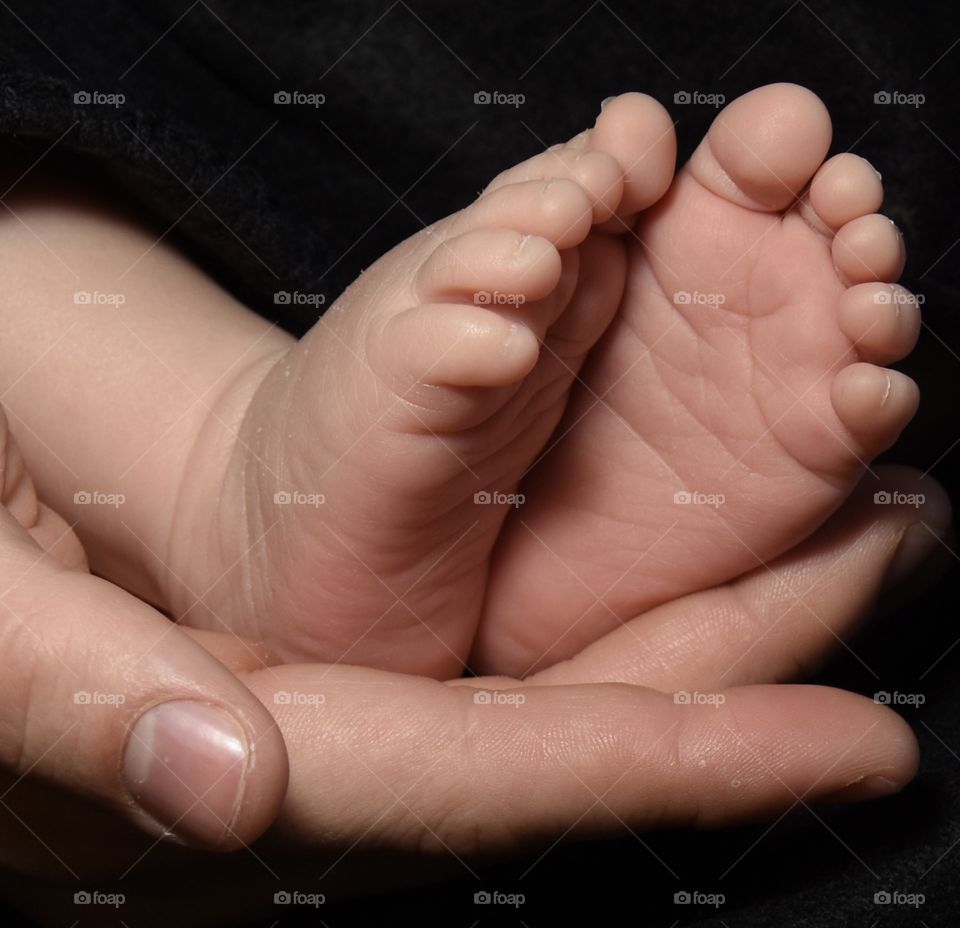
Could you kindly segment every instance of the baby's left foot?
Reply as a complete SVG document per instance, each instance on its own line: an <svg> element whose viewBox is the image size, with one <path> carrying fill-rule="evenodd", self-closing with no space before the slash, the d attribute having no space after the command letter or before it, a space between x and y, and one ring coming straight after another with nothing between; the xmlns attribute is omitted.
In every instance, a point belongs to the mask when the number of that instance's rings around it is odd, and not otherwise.
<svg viewBox="0 0 960 928"><path fill-rule="evenodd" d="M219 625L221 615L240 633L263 640L283 658L341 661L438 676L458 675L469 651L484 597L488 558L521 475L542 448L565 407L571 383L584 358L610 321L622 296L625 268L622 244L598 227L633 218L668 188L674 169L675 141L670 116L650 97L630 93L600 115L587 145L582 136L500 174L476 203L402 243L368 270L259 383L233 390L233 406L218 413L220 423L242 422L227 462L192 485L182 510L192 514L178 531L200 540L201 576L226 575L186 617L193 624ZM191 564L176 566L179 577L195 573Z"/></svg>
<svg viewBox="0 0 960 928"><path fill-rule="evenodd" d="M550 448L521 486L528 502L508 519L498 543L475 658L482 672L519 675L572 656L606 631L664 601L732 579L789 549L813 531L846 497L872 458L890 446L916 410L917 388L905 375L882 367L910 351L919 331L918 303L903 288L891 285L903 269L904 245L892 222L876 213L883 197L879 176L865 160L846 153L822 162L831 142L830 116L812 92L781 83L757 89L728 105L664 198L640 218L629 247L626 291L618 314L589 358Z"/></svg>

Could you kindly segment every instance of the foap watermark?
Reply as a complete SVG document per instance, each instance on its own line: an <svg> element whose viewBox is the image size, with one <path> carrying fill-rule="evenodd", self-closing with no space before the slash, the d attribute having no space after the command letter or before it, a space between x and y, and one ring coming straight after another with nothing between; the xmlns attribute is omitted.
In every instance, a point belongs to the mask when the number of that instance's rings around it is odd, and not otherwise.
<svg viewBox="0 0 960 928"><path fill-rule="evenodd" d="M126 103L126 96L122 93L107 93L95 90L91 91L77 91L73 95L73 101L75 105L109 106L114 108L118 108Z"/></svg>
<svg viewBox="0 0 960 928"><path fill-rule="evenodd" d="M73 296L73 302L77 305L111 305L120 306L125 304L126 298L125 294L121 293L110 293L98 291L76 291Z"/></svg>
<svg viewBox="0 0 960 928"><path fill-rule="evenodd" d="M921 493L907 493L896 491L879 491L874 494L874 503L877 505L904 505L918 508L925 504L925 495Z"/></svg>
<svg viewBox="0 0 960 928"><path fill-rule="evenodd" d="M505 493L498 491L479 491L474 494L474 504L479 505L507 505L518 508L524 504L526 498L524 494L518 493Z"/></svg>
<svg viewBox="0 0 960 928"><path fill-rule="evenodd" d="M73 899L75 905L96 905L107 906L118 908L124 904L126 899L125 894L121 893L106 893L95 890L90 891L86 890L75 892Z"/></svg>
<svg viewBox="0 0 960 928"><path fill-rule="evenodd" d="M673 302L677 305L691 305L718 306L722 305L727 301L724 293L693 291L678 291L673 294Z"/></svg>
<svg viewBox="0 0 960 928"><path fill-rule="evenodd" d="M474 893L474 903L478 905L505 905L517 908L525 903L526 899L525 894L519 893L505 893L497 890L491 891L484 890Z"/></svg>
<svg viewBox="0 0 960 928"><path fill-rule="evenodd" d="M324 494L320 493L308 493L298 490L290 491L279 491L274 494L273 500L276 505L308 505L317 508L326 503L326 498Z"/></svg>
<svg viewBox="0 0 960 928"><path fill-rule="evenodd" d="M674 894L674 904L681 905L692 905L711 906L718 908L724 904L726 900L725 894L719 893L706 893L696 890L691 891L690 890L679 891Z"/></svg>
<svg viewBox="0 0 960 928"><path fill-rule="evenodd" d="M118 508L126 502L126 498L125 494L119 493L108 493L98 490L89 491L87 490L76 491L73 497L73 501L75 505L104 505Z"/></svg>
<svg viewBox="0 0 960 928"><path fill-rule="evenodd" d="M872 299L873 303L879 305L911 305L922 306L925 302L925 295L921 293L915 293L899 288L891 288L891 289L879 291L875 293Z"/></svg>
<svg viewBox="0 0 960 928"><path fill-rule="evenodd" d="M100 706L104 705L120 707L126 702L126 695L122 693L104 693L97 691L92 692L88 691L76 691L73 695L73 703L77 705L89 705Z"/></svg>
<svg viewBox="0 0 960 928"><path fill-rule="evenodd" d="M716 707L724 705L726 701L726 696L722 693L715 693L695 691L678 691L673 694L674 703L677 705L710 705Z"/></svg>
<svg viewBox="0 0 960 928"><path fill-rule="evenodd" d="M325 894L319 893L307 893L300 891L283 890L275 893L273 898L275 905L289 905L318 907L325 904L326 899Z"/></svg>
<svg viewBox="0 0 960 928"><path fill-rule="evenodd" d="M873 695L874 702L881 705L898 706L909 706L918 708L926 703L926 695L922 693L904 693L897 691L879 691Z"/></svg>
<svg viewBox="0 0 960 928"><path fill-rule="evenodd" d="M678 105L706 105L718 108L724 105L726 98L724 94L718 93L707 93L697 90L690 91L686 90L681 90L674 93L674 103Z"/></svg>
<svg viewBox="0 0 960 928"><path fill-rule="evenodd" d="M307 305L317 307L325 305L326 297L324 293L307 293L299 291L278 291L274 293L274 305Z"/></svg>
<svg viewBox="0 0 960 928"><path fill-rule="evenodd" d="M526 702L526 698L525 694L511 691L489 690L476 690L473 695L473 701L475 705L488 705L520 707Z"/></svg>
<svg viewBox="0 0 960 928"><path fill-rule="evenodd" d="M502 305L519 306L525 304L526 298L524 294L514 293L503 293L499 291L489 291L481 290L475 292L473 298L475 305Z"/></svg>
<svg viewBox="0 0 960 928"><path fill-rule="evenodd" d="M290 91L285 90L275 92L273 99L275 105L286 105L309 106L318 108L326 103L326 96L321 93L308 93L297 90Z"/></svg>
<svg viewBox="0 0 960 928"><path fill-rule="evenodd" d="M907 893L897 890L882 890L875 892L873 899L875 905L898 905L918 908L925 903L926 898L924 893Z"/></svg>
<svg viewBox="0 0 960 928"><path fill-rule="evenodd" d="M494 105L520 107L525 103L526 97L523 93L506 93L499 91L492 91L482 90L474 93L473 100L476 105Z"/></svg>
<svg viewBox="0 0 960 928"><path fill-rule="evenodd" d="M320 706L325 704L326 700L325 695L321 693L306 692L298 691L278 691L274 693L273 700L275 704L280 705L305 706Z"/></svg>
<svg viewBox="0 0 960 928"><path fill-rule="evenodd" d="M681 490L675 493L673 500L675 505L706 505L718 508L725 503L725 495L721 493L705 493L698 491Z"/></svg>
<svg viewBox="0 0 960 928"><path fill-rule="evenodd" d="M887 90L882 90L874 93L873 100L874 104L879 105L892 105L909 106L914 108L918 108L924 104L926 100L926 96L921 93L905 93L895 90L891 91Z"/></svg>

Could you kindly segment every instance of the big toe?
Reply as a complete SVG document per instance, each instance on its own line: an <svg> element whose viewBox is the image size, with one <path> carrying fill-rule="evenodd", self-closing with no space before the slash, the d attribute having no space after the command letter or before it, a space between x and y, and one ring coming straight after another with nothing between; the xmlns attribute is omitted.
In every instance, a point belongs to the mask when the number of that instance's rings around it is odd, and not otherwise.
<svg viewBox="0 0 960 928"><path fill-rule="evenodd" d="M826 156L832 137L831 121L823 102L812 92L798 85L781 83L761 87L738 98L721 111L691 159L690 168L696 178L716 194L748 208L766 211L778 211L790 206L803 191Z"/></svg>

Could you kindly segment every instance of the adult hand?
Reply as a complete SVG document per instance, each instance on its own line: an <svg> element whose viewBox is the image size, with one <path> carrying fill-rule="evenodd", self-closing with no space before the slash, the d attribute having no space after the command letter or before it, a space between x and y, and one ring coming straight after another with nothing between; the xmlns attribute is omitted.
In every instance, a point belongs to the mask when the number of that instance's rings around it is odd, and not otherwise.
<svg viewBox="0 0 960 928"><path fill-rule="evenodd" d="M31 777L6 790L8 896L37 916L52 919L70 915L74 891L124 894L124 913L143 925L191 921L188 902L215 894L223 922L271 911L277 890L333 896L470 868L473 857L506 853L561 837L680 825L719 825L774 815L797 804L829 799L851 800L888 794L911 779L917 762L914 737L899 716L863 697L822 687L761 685L807 668L870 608L884 583L896 580L936 544L950 518L940 489L925 480L926 505L919 509L872 506L875 483L863 488L820 532L778 561L721 588L658 607L587 649L580 657L526 681L460 680L445 683L359 668L323 665L266 666L247 644L227 635L204 635L204 643L275 715L291 758L290 786L275 826L248 851L228 856L205 855L148 839L78 796L54 792ZM19 821L46 837L27 865L16 855ZM883 488L917 491L916 476L900 470L885 472ZM679 689L705 697L679 701L668 693ZM120 594L98 588L107 601Z"/></svg>
<svg viewBox="0 0 960 928"><path fill-rule="evenodd" d="M6 866L20 866L32 857L47 863L45 830L56 820L17 816L14 786L24 776L89 801L155 836L171 832L178 840L198 847L227 850L251 843L273 821L286 790L288 770L284 742L271 715L244 685L198 643L145 603L87 572L83 550L67 523L40 502L0 409L0 634L4 656L4 692L0 707L0 769L6 782L0 797L9 822L0 841L0 858ZM95 498L89 505L112 503Z"/></svg>

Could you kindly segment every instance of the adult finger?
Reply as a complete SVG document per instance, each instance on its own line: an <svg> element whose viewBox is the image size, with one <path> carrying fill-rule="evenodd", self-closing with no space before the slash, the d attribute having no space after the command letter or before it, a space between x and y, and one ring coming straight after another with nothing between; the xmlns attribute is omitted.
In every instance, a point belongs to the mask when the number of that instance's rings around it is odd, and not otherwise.
<svg viewBox="0 0 960 928"><path fill-rule="evenodd" d="M795 679L809 672L827 654L842 645L842 640L876 603L878 596L916 569L933 552L937 552L952 520L949 499L936 481L908 467L878 467L879 480L866 477L849 500L823 528L788 553L726 585L690 595L655 608L600 639L572 659L536 674L531 680L545 684L614 681L642 684L669 692Z"/></svg>
<svg viewBox="0 0 960 928"><path fill-rule="evenodd" d="M0 705L0 764L16 776L30 774L73 793L102 802L150 832L211 849L230 849L251 842L271 823L285 795L288 762L282 739L269 713L231 672L162 615L109 582L71 568L42 550L7 508L0 508L0 640L3 644L5 693Z"/></svg>
<svg viewBox="0 0 960 928"><path fill-rule="evenodd" d="M630 685L527 686L497 691L357 668L297 665L256 672L245 679L276 716L291 755L291 782L275 835L309 845L347 847L374 834L378 848L472 855L511 851L567 835L614 834L623 830L685 825L713 826L774 815L798 804L837 796L864 797L896 791L913 776L917 763L914 736L898 715L860 696L815 686L757 686L723 690L712 703L680 704L670 695Z"/></svg>

